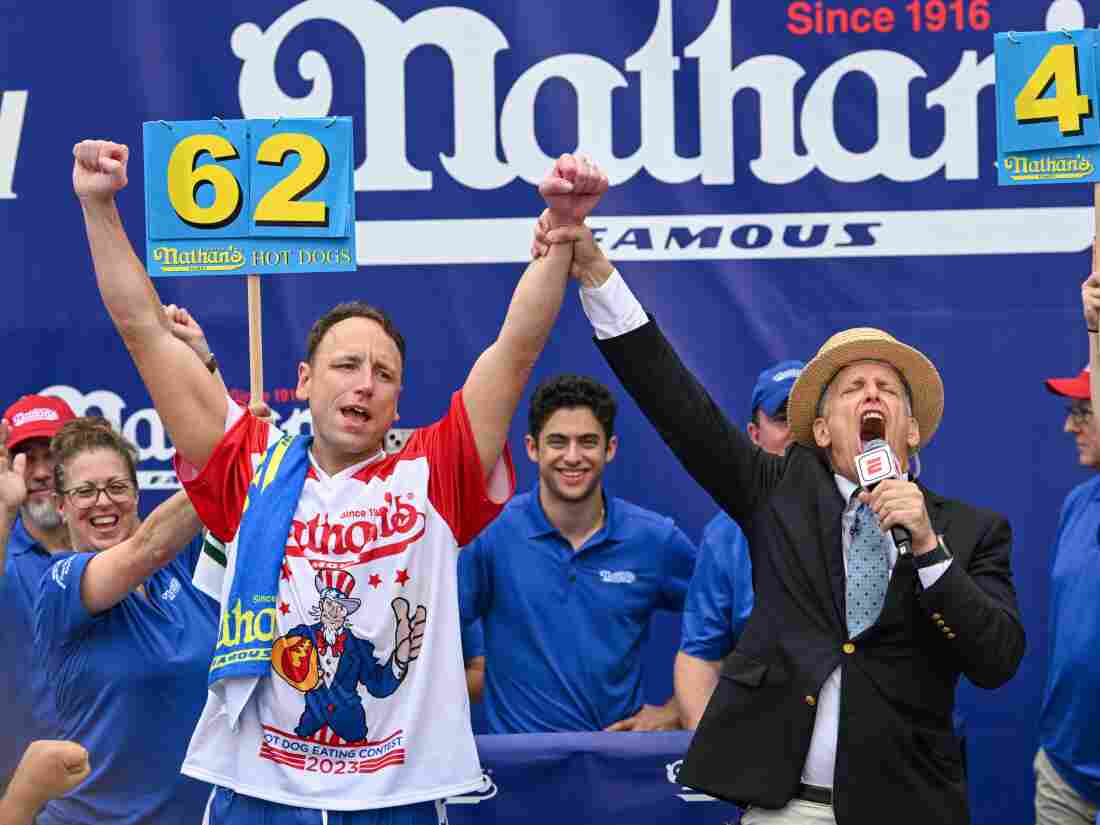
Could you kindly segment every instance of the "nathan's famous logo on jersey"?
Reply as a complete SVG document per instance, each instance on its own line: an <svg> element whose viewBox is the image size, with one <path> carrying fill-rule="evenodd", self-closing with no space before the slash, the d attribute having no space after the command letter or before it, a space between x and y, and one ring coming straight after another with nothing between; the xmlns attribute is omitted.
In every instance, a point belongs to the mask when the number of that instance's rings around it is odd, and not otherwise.
<svg viewBox="0 0 1100 825"><path fill-rule="evenodd" d="M67 402L77 416L102 415L118 432L138 447L138 486L144 490L177 490L181 486L171 465L175 452L159 416L153 407L134 408L120 395L112 390L100 389L85 392L67 385L52 385L41 389L39 394L59 397ZM285 433L295 435L311 432L311 416L308 408L296 408L284 413L273 409L273 419Z"/></svg>
<svg viewBox="0 0 1100 825"><path fill-rule="evenodd" d="M992 96L981 94L994 84L990 0L958 0L950 23L971 49L934 49L935 65L924 65L905 50L935 35L930 3L915 2L890 13L891 25L868 34L857 11L846 15L845 32L837 32L833 11L826 27L816 24L823 12L809 3L752 5L758 23L781 35L777 51L734 60L738 36L752 35L747 16L738 31L735 0L715 0L713 14L694 39L678 50L673 35L674 16L685 13L686 0L658 0L650 34L625 60L575 52L568 28L557 33L563 53L525 63L523 51L508 54L519 74L499 79L499 55L513 47L492 13L441 2L403 20L378 0L336 5L326 0L301 0L265 26L242 21L229 36L231 50L242 62L237 92L245 117L264 117L275 111L309 118L330 115L336 85L362 83L363 111L350 112L364 125L362 159L353 179L357 192L432 192L440 172L416 165L411 157L438 156L443 172L460 185L479 192L504 188L518 179L537 184L554 160L541 146L558 128L561 113L545 113L536 103L546 83L566 84L573 93L580 151L596 158L616 187L643 175L668 186L697 182L705 188L734 186L743 181L784 187L817 175L841 188L884 181L914 186L923 181L961 182L967 195L982 176L994 181L993 158L983 158L979 123L992 123ZM1019 251L1041 230L1034 215L1049 212L1068 248L1091 242L1085 209L1070 216L1084 223L1080 232L1065 232L1066 214L1055 210L955 210L958 198L947 195L941 209L905 212L720 215L703 200L696 215L654 222L648 214L609 221L597 214L591 226L608 230L603 240L620 258L661 259L956 254ZM522 259L529 247L530 221L471 214L437 214L448 221L420 220L394 231L402 221L358 222L360 264L400 261L416 264ZM450 131L414 128L436 110L436 99L406 94L409 83L450 86L454 112ZM357 43L362 58L353 60L330 40L321 40L316 20L340 25ZM284 91L277 68L300 53L299 67L310 91ZM852 149L845 133L852 109L870 124L865 145ZM435 47L450 60L446 71L409 60L423 46ZM1040 28L1048 4L1036 4L1034 18L1016 21L1020 28ZM807 49L806 39L842 34L816 53ZM637 114L611 104L624 94L638 97ZM839 55L824 68L808 63L806 54ZM702 238L695 244L676 243L675 228ZM787 13L804 5L805 26ZM696 154L680 154L683 145L699 145ZM361 77L347 76L350 66L362 66ZM625 156L615 146L638 146Z"/></svg>
<svg viewBox="0 0 1100 825"><path fill-rule="evenodd" d="M381 505L346 510L338 515L318 514L306 522L293 519L286 552L290 556L308 556L316 568L346 569L376 559L398 554L423 535L426 523L426 514L416 508L416 493L395 494L385 493Z"/></svg>

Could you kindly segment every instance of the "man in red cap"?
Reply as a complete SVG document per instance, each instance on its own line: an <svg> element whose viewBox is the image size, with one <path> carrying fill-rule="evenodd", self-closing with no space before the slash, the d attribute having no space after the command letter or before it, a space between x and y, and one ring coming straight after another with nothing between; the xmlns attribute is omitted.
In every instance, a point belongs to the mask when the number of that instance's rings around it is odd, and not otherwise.
<svg viewBox="0 0 1100 825"><path fill-rule="evenodd" d="M54 464L49 441L75 414L65 401L54 397L30 395L22 397L5 410L0 428L0 463L6 471L10 461L17 473L3 473L5 486L24 486L10 495L0 495L0 663L0 687L7 702L9 724L0 732L0 783L6 783L30 741L48 737L44 710L41 668L36 668L28 640L32 634L31 616L39 581L55 553L69 547L67 530L60 516L54 485ZM22 504L14 509L5 503L22 499Z"/></svg>
<svg viewBox="0 0 1100 825"><path fill-rule="evenodd" d="M1100 690L1096 652L1100 643L1100 580L1096 575L1096 560L1100 551L1100 474L1070 490L1063 505L1053 550L1049 619L1049 663L1039 728L1039 749L1034 761L1036 822L1041 825L1093 825L1100 807L1100 711L1095 698ZM1048 379L1045 383L1050 392L1068 399L1064 431L1075 437L1080 465L1100 470L1100 425L1095 418L1090 390L1090 370L1088 365L1075 377ZM1086 317L1091 347L1096 347L1096 318L1089 315L1086 301Z"/></svg>

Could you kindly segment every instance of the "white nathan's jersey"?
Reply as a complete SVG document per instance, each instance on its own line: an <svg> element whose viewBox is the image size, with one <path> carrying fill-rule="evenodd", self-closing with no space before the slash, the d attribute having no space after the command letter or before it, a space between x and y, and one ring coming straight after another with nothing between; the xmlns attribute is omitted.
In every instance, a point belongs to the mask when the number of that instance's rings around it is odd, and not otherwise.
<svg viewBox="0 0 1100 825"><path fill-rule="evenodd" d="M196 584L221 601L220 634L231 643L242 635L273 639L271 674L257 681L241 707L226 699L249 681L210 691L183 765L183 774L255 797L293 806L334 810L352 810L396 806L443 798L480 787L481 771L470 726L457 605L457 551L495 517L514 488L514 472L507 451L489 482L504 495L489 496L461 394L456 392L447 416L432 426L417 430L399 453L375 457L329 477L312 461L287 540L275 604L228 604L241 512L257 460L282 433L248 413L232 413L225 437L200 473L178 462L180 477L210 533L226 544L224 559L206 553L196 572ZM422 619L424 634L419 657L403 668L394 658L398 630Z"/></svg>

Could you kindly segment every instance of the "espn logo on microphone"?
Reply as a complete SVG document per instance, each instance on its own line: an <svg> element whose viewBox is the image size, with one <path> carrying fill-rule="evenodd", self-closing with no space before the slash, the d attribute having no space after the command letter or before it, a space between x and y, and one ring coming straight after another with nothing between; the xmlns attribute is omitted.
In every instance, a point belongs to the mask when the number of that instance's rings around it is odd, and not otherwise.
<svg viewBox="0 0 1100 825"><path fill-rule="evenodd" d="M867 489L885 479L900 477L894 465L892 452L887 445L883 444L866 451L856 457L856 466L861 487Z"/></svg>

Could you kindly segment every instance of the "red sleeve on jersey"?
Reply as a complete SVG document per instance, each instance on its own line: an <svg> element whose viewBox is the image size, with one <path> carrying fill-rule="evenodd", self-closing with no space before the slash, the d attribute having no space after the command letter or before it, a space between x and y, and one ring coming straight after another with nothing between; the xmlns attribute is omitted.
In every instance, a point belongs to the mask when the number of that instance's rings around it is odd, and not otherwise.
<svg viewBox="0 0 1100 825"><path fill-rule="evenodd" d="M483 473L473 433L462 398L461 390L453 394L448 415L431 426L416 431L404 449L425 453L429 463L429 497L434 507L448 523L460 547L467 544L491 521L497 516L515 490L515 471L507 442L492 475L504 472L507 478L507 492L498 503L489 497L489 484Z"/></svg>
<svg viewBox="0 0 1100 825"><path fill-rule="evenodd" d="M249 484L253 475L253 456L261 454L266 450L271 425L258 419L247 411L223 436L203 468L189 480L187 471L182 473L178 453L174 460L177 472L202 522L216 538L223 542L230 542L235 535L239 525Z"/></svg>

